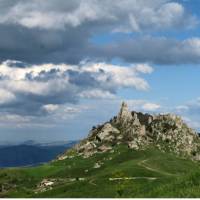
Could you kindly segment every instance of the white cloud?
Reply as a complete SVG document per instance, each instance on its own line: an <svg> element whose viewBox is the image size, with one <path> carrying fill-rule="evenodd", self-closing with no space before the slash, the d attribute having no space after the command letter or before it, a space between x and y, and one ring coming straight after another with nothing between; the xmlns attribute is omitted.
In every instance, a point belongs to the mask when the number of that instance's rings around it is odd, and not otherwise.
<svg viewBox="0 0 200 200"><path fill-rule="evenodd" d="M153 68L146 64L138 64L134 66L135 71L138 72L149 74L153 72Z"/></svg>
<svg viewBox="0 0 200 200"><path fill-rule="evenodd" d="M129 66L123 66L104 63L82 63L79 65L55 64L30 65L27 67L23 62L7 60L0 65L0 110L3 115L8 116L4 119L9 123L12 123L19 126L40 126L47 126L47 121L52 124L56 123L58 124L73 118L81 112L88 109L81 106L79 108L79 102L92 99L99 100L110 100L115 101L118 97L118 89L125 88L141 90L146 90L150 87L144 78L142 78L142 74L152 74L153 68L147 64L141 64ZM140 109L147 102L143 102L142 104L138 105ZM18 116L22 116L22 118L17 118Z"/></svg>
<svg viewBox="0 0 200 200"><path fill-rule="evenodd" d="M149 87L148 83L143 79L138 76L138 73L150 73L154 70L151 66L144 64L127 67L102 63L99 63L95 64L86 64L83 69L86 71L90 72L94 72L96 73L100 71L98 70L103 70L104 73L99 74L99 76L97 76L97 80L108 86L110 85L114 85L117 87L130 87L135 88L139 90L147 90Z"/></svg>
<svg viewBox="0 0 200 200"><path fill-rule="evenodd" d="M185 50L187 53L187 50L189 54L191 50L193 53L193 55L200 55L200 38L194 37L195 38L190 38L186 40L183 41L181 46L184 52Z"/></svg>
<svg viewBox="0 0 200 200"><path fill-rule="evenodd" d="M160 104L148 101L149 100L137 99L133 99L129 100L125 100L128 104L131 110L139 111L144 112L156 112L160 111L160 110L162 106Z"/></svg>
<svg viewBox="0 0 200 200"><path fill-rule="evenodd" d="M16 98L14 94L13 93L2 88L0 88L0 104L4 104L9 103L15 100Z"/></svg>
<svg viewBox="0 0 200 200"><path fill-rule="evenodd" d="M75 113L79 113L83 108L82 107L74 106L75 107L71 106L72 107L68 106L63 106L62 109L64 113L70 114Z"/></svg>
<svg viewBox="0 0 200 200"><path fill-rule="evenodd" d="M130 110L138 111L143 112L151 112L158 111L158 110L161 106L159 104L151 102L151 101L139 99L138 100L133 99L131 100L125 100L128 104L130 108Z"/></svg>
<svg viewBox="0 0 200 200"><path fill-rule="evenodd" d="M146 103L141 107L146 111L154 111L158 110L161 106L157 104L151 103Z"/></svg>
<svg viewBox="0 0 200 200"><path fill-rule="evenodd" d="M181 105L176 107L176 112L181 113L189 110L189 107L185 105Z"/></svg>
<svg viewBox="0 0 200 200"><path fill-rule="evenodd" d="M23 126L26 126L28 124L32 124L31 118L26 116L23 116L15 114L4 113L0 115L0 126L3 127L10 127L10 128L12 127L19 128Z"/></svg>
<svg viewBox="0 0 200 200"><path fill-rule="evenodd" d="M45 104L47 105L43 105L42 108L46 111L51 113L52 112L56 111L59 107L59 105L53 104Z"/></svg>
<svg viewBox="0 0 200 200"><path fill-rule="evenodd" d="M87 98L92 99L90 98L95 99L115 99L116 97L116 96L108 91L98 90L100 89L95 89L93 90L85 91L81 92L79 96L83 98Z"/></svg>
<svg viewBox="0 0 200 200"><path fill-rule="evenodd" d="M66 92L74 93L74 95L78 97L89 98L114 98L116 91L120 88L126 87L141 90L147 90L149 87L148 83L142 78L141 79L140 74L145 73L150 73L154 70L152 67L146 64L142 64L128 67L109 64L103 63L86 63L82 66L61 64L59 65L47 64L30 66L26 68L19 68L14 66L10 67L9 63L12 61L4 61L0 66L0 75L3 77L7 77L0 80L0 89L6 88L2 92L2 98L8 98L5 100L14 100L14 93L30 94L42 96L46 96L51 95L55 93L68 93ZM16 63L13 60L12 64ZM87 86L82 86L87 83Z"/></svg>

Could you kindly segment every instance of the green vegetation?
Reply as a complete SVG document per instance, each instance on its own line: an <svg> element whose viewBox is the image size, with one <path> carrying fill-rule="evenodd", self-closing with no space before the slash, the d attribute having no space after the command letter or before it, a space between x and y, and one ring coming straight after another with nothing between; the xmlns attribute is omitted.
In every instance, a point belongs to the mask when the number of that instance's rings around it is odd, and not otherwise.
<svg viewBox="0 0 200 200"><path fill-rule="evenodd" d="M100 153L88 158L84 158L78 155L61 161L56 161L36 167L24 168L12 168L0 170L0 181L1 197L200 197L200 193L199 189L200 185L200 163L181 158L169 153L163 153L155 148L149 148L145 150L136 151L129 149L124 145L113 147L113 152ZM39 185L44 179L52 181L54 185L43 188ZM94 167L96 162L99 166Z"/></svg>

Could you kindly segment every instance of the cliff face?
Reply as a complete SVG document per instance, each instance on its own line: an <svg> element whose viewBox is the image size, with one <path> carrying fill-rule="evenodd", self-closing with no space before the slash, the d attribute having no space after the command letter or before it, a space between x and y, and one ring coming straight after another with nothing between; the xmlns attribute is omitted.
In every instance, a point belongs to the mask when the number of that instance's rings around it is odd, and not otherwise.
<svg viewBox="0 0 200 200"><path fill-rule="evenodd" d="M126 103L123 102L118 115L114 117L108 122L93 128L90 132L87 138L82 141L72 149L81 155L88 157L96 153L111 151L113 146L120 144L127 144L129 148L132 148L136 150L143 149L147 148L149 145L153 145L162 151L172 152L180 156L189 157L194 160L200 160L200 139L197 133L185 124L180 117L171 114L161 115L152 116L152 115L135 112L130 112ZM62 155L59 159L63 159L66 157Z"/></svg>

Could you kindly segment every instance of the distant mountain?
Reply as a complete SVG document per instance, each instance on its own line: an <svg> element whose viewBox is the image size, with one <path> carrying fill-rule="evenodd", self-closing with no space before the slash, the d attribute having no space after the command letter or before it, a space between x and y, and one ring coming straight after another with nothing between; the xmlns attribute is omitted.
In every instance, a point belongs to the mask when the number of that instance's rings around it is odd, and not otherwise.
<svg viewBox="0 0 200 200"><path fill-rule="evenodd" d="M53 159L59 154L63 153L66 149L71 148L77 141L62 142L44 143L38 143L34 141L30 140L31 141L22 142L24 143L14 145L10 144L4 145L0 145L0 167L13 167L22 166L33 165L37 165L41 163L47 162Z"/></svg>

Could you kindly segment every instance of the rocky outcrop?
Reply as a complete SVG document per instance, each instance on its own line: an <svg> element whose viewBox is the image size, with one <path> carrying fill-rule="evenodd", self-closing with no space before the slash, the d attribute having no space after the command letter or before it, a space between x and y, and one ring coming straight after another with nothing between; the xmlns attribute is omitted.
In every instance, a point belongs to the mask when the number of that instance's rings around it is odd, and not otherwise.
<svg viewBox="0 0 200 200"><path fill-rule="evenodd" d="M166 115L162 115L156 116L156 117L148 128L148 132L147 133L154 143L160 149L164 151L174 152L177 154L185 156L191 156L194 158L193 159L197 160L200 154L200 140L198 134L193 130L186 125L180 117L174 115L168 114Z"/></svg>
<svg viewBox="0 0 200 200"><path fill-rule="evenodd" d="M125 126L132 121L133 121L133 117L132 114L128 109L128 105L124 102L123 102L119 113L116 119L116 123L120 124L121 126Z"/></svg>
<svg viewBox="0 0 200 200"><path fill-rule="evenodd" d="M99 141L103 141L107 142L111 141L115 139L115 135L119 135L120 131L114 127L109 123L104 124L103 126L96 136L96 137Z"/></svg>
<svg viewBox="0 0 200 200"><path fill-rule="evenodd" d="M181 118L175 115L168 114L162 115L157 115L153 116L148 114L139 113L134 111L130 112L126 103L123 102L119 112L117 116L113 117L110 121L98 126L93 128L90 132L87 138L73 148L74 151L81 155L85 157L89 157L96 153L100 153L110 151L112 151L112 147L122 143L128 145L128 147L137 150L146 148L150 145L152 145L163 151L172 152L182 156L189 157L195 160L200 160L200 139L197 133L186 125ZM63 154L61 157L65 157Z"/></svg>
<svg viewBox="0 0 200 200"><path fill-rule="evenodd" d="M37 188L35 192L35 193L42 192L49 190L50 190L54 187L52 186L55 185L56 179L43 179L37 186Z"/></svg>

